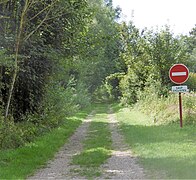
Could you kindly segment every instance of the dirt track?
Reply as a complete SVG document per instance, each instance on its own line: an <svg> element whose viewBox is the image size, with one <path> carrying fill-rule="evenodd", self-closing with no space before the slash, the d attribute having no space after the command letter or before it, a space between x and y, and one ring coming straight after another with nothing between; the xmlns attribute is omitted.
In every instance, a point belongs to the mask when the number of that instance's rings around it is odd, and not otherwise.
<svg viewBox="0 0 196 180"><path fill-rule="evenodd" d="M120 133L118 127L118 123L116 120L115 115L110 111L108 114L108 122L111 132L112 136L113 148L113 152L111 158L109 158L107 162L101 166L102 175L95 179L145 179L144 169L137 163L137 158L133 156L131 152L129 147L124 143L123 137ZM89 126L92 121L92 116L94 115L90 115L75 132L70 138L68 143L65 144L56 155L54 159L48 162L47 166L45 168L41 169L33 176L28 179L87 179L85 178L73 173L72 169L79 168L72 165L71 164L72 157L76 154L80 153L83 149L82 144L87 135Z"/></svg>

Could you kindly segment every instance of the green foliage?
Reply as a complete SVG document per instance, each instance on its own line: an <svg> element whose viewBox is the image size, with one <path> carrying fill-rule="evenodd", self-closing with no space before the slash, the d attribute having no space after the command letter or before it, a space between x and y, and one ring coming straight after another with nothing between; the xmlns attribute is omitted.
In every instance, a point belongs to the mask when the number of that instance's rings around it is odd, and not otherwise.
<svg viewBox="0 0 196 180"><path fill-rule="evenodd" d="M13 118L11 122L6 122L10 125L5 127L3 120L0 128L4 129L1 135L1 141L9 131L8 142L16 141L16 144L12 143L14 148L21 146L26 142L32 141L38 134L40 135L60 125L64 117L76 112L80 108L87 107L91 102L91 95L103 82L106 76L118 69L117 65L119 52L118 29L118 24L114 21L116 18L116 10L112 8L112 1L107 5L101 1L95 1L87 2L86 0L52 1L35 1L25 1L29 6L19 1L11 2L7 1L0 3L0 10L2 14L0 21L0 27L5 30L0 32L0 107L3 115L7 103L13 74L16 74L12 95L10 115ZM2 140L2 148L13 148L10 145L6 147ZM20 52L15 52L16 48L17 45ZM17 58L13 55L17 54Z"/></svg>
<svg viewBox="0 0 196 180"><path fill-rule="evenodd" d="M42 118L35 115L28 115L28 117L26 116L22 117L27 121L15 123L14 122L13 118L10 117L6 122L2 120L0 124L0 149L11 149L20 147L24 145L29 142L32 142L38 136L40 136L49 131L50 128L53 128L45 125L47 124L43 124Z"/></svg>
<svg viewBox="0 0 196 180"><path fill-rule="evenodd" d="M79 80L83 82L86 86L89 92L92 94L102 85L108 75L115 72L120 67L117 67L118 58L120 49L119 48L119 43L118 24L114 21L115 17L115 10L110 7L106 6L102 1L89 1L90 8L93 14L92 17L92 22L88 26L88 30L83 35L80 40L81 49L80 54L78 66L79 76Z"/></svg>
<svg viewBox="0 0 196 180"><path fill-rule="evenodd" d="M50 87L47 87L47 93L41 110L39 111L43 113L35 114L27 114L22 116L19 123L14 123L13 119L8 119L6 123L1 115L2 119L0 125L0 149L5 149L21 147L22 146L29 142L32 142L38 136L40 136L55 128L60 126L65 118L75 113L80 109L78 108L83 108L89 105L91 99L88 100L85 90L81 89L77 92L76 88L71 87L71 83L67 88L65 88L56 84L51 84Z"/></svg>
<svg viewBox="0 0 196 180"><path fill-rule="evenodd" d="M108 102L113 102L114 100L114 98L112 94L109 93L113 90L112 89L111 85L106 84L102 84L101 86L97 88L93 94L92 100L95 102L99 102L99 103L103 102L110 103Z"/></svg>
<svg viewBox="0 0 196 180"><path fill-rule="evenodd" d="M196 95L193 91L192 93L186 94L185 95L183 103L185 111L185 123L188 124L196 125L196 97L195 99Z"/></svg>
<svg viewBox="0 0 196 180"><path fill-rule="evenodd" d="M0 149L2 149L15 148L20 146L24 144L24 139L23 141L22 135L23 133L21 129L17 128L18 127L14 124L13 120L8 120L10 121L6 123L7 124L3 123L0 126Z"/></svg>
<svg viewBox="0 0 196 180"><path fill-rule="evenodd" d="M120 17L120 8L112 8L112 1L81 0L35 1L31 0L22 2L23 1L1 1L0 6L1 17L0 20L0 52L0 108L2 120L10 92L12 96L9 113L10 111L11 122L6 123L10 126L3 126L4 122L0 127L4 129L1 138L7 133L6 128L10 135L7 141L19 141L14 146L19 146L32 139L40 132L41 134L59 125L64 116L68 116L79 109L89 106L92 100L99 101L105 101L120 100L126 105L135 103L140 100L146 105L153 100L168 101L161 96L167 97L169 92L168 88L170 84L168 73L170 67L176 63L183 63L187 65L191 72L195 72L195 28L192 29L189 36L183 36L175 37L167 26L161 30L150 30L145 29L141 31L131 22L128 24L125 23L119 24L115 21ZM187 84L191 91L195 90L195 74L191 73ZM17 75L14 82L13 92L10 91L13 80L13 75ZM25 10L25 3L29 3Z"/></svg>
<svg viewBox="0 0 196 180"><path fill-rule="evenodd" d="M189 78L187 82L186 81L186 85L187 85L189 90L192 91L196 91L196 73L190 73L189 76Z"/></svg>
<svg viewBox="0 0 196 180"><path fill-rule="evenodd" d="M146 41L151 44L147 48L147 52L148 52L150 56L152 61L153 69L154 78L156 78L160 79L162 85L166 85L170 84L170 79L169 81L168 73L170 68L173 64L180 63L187 64L188 55L183 43L178 37L174 37L173 35L170 31L169 27L166 26L164 30L150 34L149 39Z"/></svg>
<svg viewBox="0 0 196 180"><path fill-rule="evenodd" d="M193 50L190 55L189 60L189 66L188 66L190 71L192 72L196 72L196 48L194 49Z"/></svg>
<svg viewBox="0 0 196 180"><path fill-rule="evenodd" d="M144 76L146 75L146 69L148 72L147 68L145 69L143 69L142 67L145 62L146 61L142 62L144 60L145 60L142 48L141 48L143 43L142 39L140 36L139 30L130 22L127 26L125 23L121 25L121 38L123 50L120 56L121 57L121 61L124 67L125 73L124 77L122 77L119 83L119 88L121 92L122 96L121 101L122 99L123 104L131 104L136 102L137 100L137 91L143 88L143 84L144 84L143 80L145 80ZM140 67L143 70L141 71ZM147 63L146 66L147 67Z"/></svg>
<svg viewBox="0 0 196 180"><path fill-rule="evenodd" d="M5 66L5 67L9 68L13 67L13 63L12 58L13 60L13 55L11 55L7 54L7 53L6 49L2 48L1 50L0 48L0 64L1 66Z"/></svg>
<svg viewBox="0 0 196 180"><path fill-rule="evenodd" d="M148 114L151 119L151 121L155 123L156 124L168 124L179 121L179 103L178 98L179 100L178 94L169 94L167 97L158 95L156 89L156 87L152 88L149 88L144 91L137 104L136 103L135 109L137 109L141 111L146 114ZM188 93L186 94L182 94L183 114L183 120L185 125L188 124L195 125L196 121L195 114L196 113L195 104L196 104L195 93Z"/></svg>
<svg viewBox="0 0 196 180"><path fill-rule="evenodd" d="M70 87L67 87L66 89L55 84L54 84L47 88L48 89L48 93L45 97L45 114L46 114L53 117L57 117L57 119L61 118L70 114L71 114L76 111L78 107L77 106L74 102L75 94L74 89Z"/></svg>
<svg viewBox="0 0 196 180"><path fill-rule="evenodd" d="M119 84L121 80L124 76L124 73L113 73L115 74L111 74L105 78L105 82L99 87L96 90L93 94L93 99L94 101L103 102L111 102L118 101L122 95L121 92Z"/></svg>
<svg viewBox="0 0 196 180"><path fill-rule="evenodd" d="M121 79L119 83L119 88L122 95L121 100L123 104L132 104L138 101L143 91L148 88L156 87L157 95L162 96L168 96L168 87L171 83L168 74L170 68L173 64L180 63L191 64L187 57L189 57L183 38L175 37L173 35L170 31L169 27L167 26L163 29L159 31L148 31L145 29L141 32L136 28L131 21L128 25L124 23L120 26L120 30L122 47L123 48L120 55L121 61L122 66L124 66L124 71L125 75Z"/></svg>
<svg viewBox="0 0 196 180"><path fill-rule="evenodd" d="M78 50L78 38L83 31L90 18L89 8L87 3L85 0L81 1L76 0L64 1L43 1L43 0L34 2L30 0L24 3L17 1L11 2L7 1L0 3L0 10L3 14L0 20L0 24L3 31L0 31L0 47L2 48L0 52L0 57L4 56L5 58L0 58L0 72L1 76L0 85L3 99L1 99L4 109L6 104L8 104L8 94L11 94L13 99L11 102L11 111L15 121L21 121L21 117L25 114L32 113L39 113L46 91L45 87L49 82L49 78L54 72L54 65L56 65L48 54L50 51L65 55L68 59L64 58L64 64L68 61L70 57L77 56ZM17 74L17 78L14 82L14 88L12 93L10 90L10 83L13 75ZM14 68L7 70L8 65L14 62ZM12 48L17 46L20 52L15 52L16 48ZM8 16L8 18L4 18L4 15ZM17 54L13 58L12 54ZM7 56L5 57L5 51Z"/></svg>
<svg viewBox="0 0 196 180"><path fill-rule="evenodd" d="M139 86L138 88L136 77L135 78L134 73L130 73L122 79L120 83L120 88L122 93L122 97L121 102L126 105L128 104L132 104L136 102L137 100L137 91L139 90Z"/></svg>
<svg viewBox="0 0 196 180"><path fill-rule="evenodd" d="M110 97L110 99L117 100L120 98L121 94L121 92L119 88L119 84L124 75L124 73L116 73L112 74L106 77L106 81L105 85L108 93Z"/></svg>
<svg viewBox="0 0 196 180"><path fill-rule="evenodd" d="M84 84L80 83L78 83L76 87L76 94L74 100L75 104L77 104L78 105L80 109L90 106L91 102L92 104L91 96L88 91Z"/></svg>

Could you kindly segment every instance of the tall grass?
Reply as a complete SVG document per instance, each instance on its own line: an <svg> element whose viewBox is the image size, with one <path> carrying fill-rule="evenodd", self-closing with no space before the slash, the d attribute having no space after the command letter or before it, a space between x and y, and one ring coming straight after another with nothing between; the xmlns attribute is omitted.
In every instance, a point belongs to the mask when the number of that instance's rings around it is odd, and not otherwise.
<svg viewBox="0 0 196 180"><path fill-rule="evenodd" d="M167 97L158 97L157 94L153 94L147 93L134 107L134 108L139 110L146 114L148 114L154 123L159 124L166 124L179 121L179 97L178 93L174 94L172 93ZM183 93L182 95L183 115L184 123L186 124L190 124L195 125L196 123L196 93L191 92L193 93Z"/></svg>

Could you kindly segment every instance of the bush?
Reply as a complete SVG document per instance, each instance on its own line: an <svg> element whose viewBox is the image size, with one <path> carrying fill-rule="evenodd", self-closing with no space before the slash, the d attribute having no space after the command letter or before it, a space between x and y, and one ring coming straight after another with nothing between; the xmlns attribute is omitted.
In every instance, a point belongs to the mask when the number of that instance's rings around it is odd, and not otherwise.
<svg viewBox="0 0 196 180"><path fill-rule="evenodd" d="M140 110L151 117L155 124L166 124L176 122L180 121L179 120L179 100L178 93L174 94L170 94L166 97L162 96L160 96L154 91L150 91L149 88L147 92L147 89L141 98L134 107ZM183 116L183 123L186 124L192 125L196 124L196 94L194 93L184 93L186 94L182 94Z"/></svg>
<svg viewBox="0 0 196 180"><path fill-rule="evenodd" d="M13 148L18 147L24 144L24 141L22 137L23 133L22 130L17 127L14 122L13 119L9 118L11 119L7 119L7 122L3 122L1 123L0 132L0 148L3 149Z"/></svg>
<svg viewBox="0 0 196 180"><path fill-rule="evenodd" d="M0 123L0 149L5 149L16 148L22 146L26 143L31 142L38 136L42 135L44 133L39 130L42 129L42 125L43 124L39 123L43 121L39 120L33 120L38 118L32 115L28 115L28 116L22 118L26 120L24 121L23 121L15 123L12 117L9 117L6 121L2 119ZM45 132L48 132L48 129L45 126L45 129L47 129Z"/></svg>
<svg viewBox="0 0 196 180"><path fill-rule="evenodd" d="M192 93L194 92L185 94L183 100L183 104L185 112L185 122L188 124L196 124L196 93Z"/></svg>
<svg viewBox="0 0 196 180"><path fill-rule="evenodd" d="M76 89L71 83L66 86L66 88L57 83L51 83L47 88L47 90L43 104L38 113L31 114L27 113L21 117L20 121L14 123L14 119L12 117L8 118L6 122L4 121L4 117L0 115L0 149L5 149L16 148L22 146L26 143L31 142L37 137L42 135L55 128L62 124L65 117L69 116L76 112L80 108L85 107L90 104L90 97L88 93L85 89L82 84L78 85Z"/></svg>
<svg viewBox="0 0 196 180"><path fill-rule="evenodd" d="M196 73L190 73L189 76L189 78L187 82L186 83L188 87L190 90L191 91L196 91Z"/></svg>
<svg viewBox="0 0 196 180"><path fill-rule="evenodd" d="M69 115L72 114L78 110L78 106L75 102L76 95L75 90L74 88L70 87L65 88L56 84L51 84L48 88L47 93L45 97L43 108L44 114L43 112L44 119L50 119L50 122L47 123L51 123L55 126L58 125L60 120Z"/></svg>
<svg viewBox="0 0 196 180"><path fill-rule="evenodd" d="M105 85L107 92L109 95L110 99L117 100L122 96L121 91L119 85L121 80L124 76L124 73L116 73L112 74L107 77L106 76L106 81Z"/></svg>
<svg viewBox="0 0 196 180"><path fill-rule="evenodd" d="M93 97L92 98L94 102L110 102L113 98L112 99L111 94L108 93L108 89L111 87L105 84L102 84L101 86L97 88L93 94Z"/></svg>
<svg viewBox="0 0 196 180"><path fill-rule="evenodd" d="M84 85L85 84L79 83L76 87L74 100L75 104L79 106L79 108L83 108L88 107L91 103L91 97L87 89Z"/></svg>
<svg viewBox="0 0 196 180"><path fill-rule="evenodd" d="M137 102L138 98L137 94L140 88L140 86L139 81L135 78L134 74L128 73L130 74L125 75L121 80L119 86L120 90L122 94L121 101L121 103L125 105L129 105L133 104Z"/></svg>

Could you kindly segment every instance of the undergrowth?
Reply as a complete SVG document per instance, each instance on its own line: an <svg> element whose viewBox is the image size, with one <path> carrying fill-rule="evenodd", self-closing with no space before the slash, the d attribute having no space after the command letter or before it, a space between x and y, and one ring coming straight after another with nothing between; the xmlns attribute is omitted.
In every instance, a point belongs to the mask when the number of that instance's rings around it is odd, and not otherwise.
<svg viewBox="0 0 196 180"><path fill-rule="evenodd" d="M137 102L133 109L135 109L139 110L146 114L148 114L152 121L156 124L162 124L175 123L179 121L179 95L177 94L171 94L170 93L168 97L161 96L160 98L157 94L149 94L145 96L141 99L141 100ZM183 120L184 124L191 125L195 125L196 123L196 93L191 92L193 93L183 93L182 96Z"/></svg>

